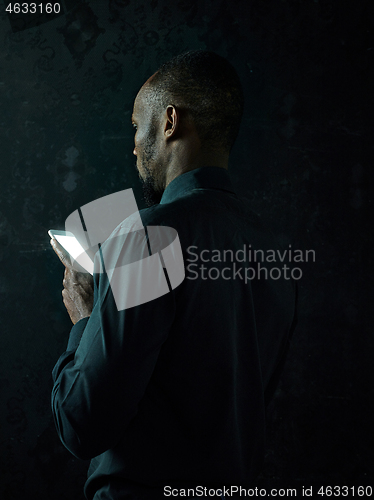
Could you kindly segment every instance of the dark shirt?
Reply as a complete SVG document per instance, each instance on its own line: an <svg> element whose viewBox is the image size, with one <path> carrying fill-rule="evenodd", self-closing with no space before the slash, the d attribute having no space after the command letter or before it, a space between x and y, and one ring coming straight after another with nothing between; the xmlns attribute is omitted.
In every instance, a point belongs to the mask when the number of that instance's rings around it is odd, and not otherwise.
<svg viewBox="0 0 374 500"><path fill-rule="evenodd" d="M235 193L227 170L217 167L203 167L180 175L167 186L159 204L139 211L144 226L169 226L177 231L182 248L186 275L184 281L172 291L146 303L118 311L105 273L94 274L95 293L92 315L76 323L72 328L66 352L61 356L53 371L52 407L58 433L66 448L78 458L92 459L85 491L87 498L166 498L162 495L164 486L186 487L191 486L253 485L263 460L265 431L265 406L276 385L295 323L295 293L293 280L265 278L265 272L280 263L261 262L262 275L245 280L245 268L258 269L258 262L253 262L254 249L274 250L281 249L261 221ZM203 276L200 269L202 265L206 268Z"/></svg>

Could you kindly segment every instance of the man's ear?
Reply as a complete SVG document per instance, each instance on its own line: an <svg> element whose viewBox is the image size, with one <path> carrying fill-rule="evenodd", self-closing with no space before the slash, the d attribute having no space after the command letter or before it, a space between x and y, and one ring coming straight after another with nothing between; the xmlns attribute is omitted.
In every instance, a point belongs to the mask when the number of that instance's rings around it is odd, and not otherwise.
<svg viewBox="0 0 374 500"><path fill-rule="evenodd" d="M174 106L172 105L168 105L166 111L166 120L164 130L164 134L168 139L174 137L179 127L180 118L178 109Z"/></svg>

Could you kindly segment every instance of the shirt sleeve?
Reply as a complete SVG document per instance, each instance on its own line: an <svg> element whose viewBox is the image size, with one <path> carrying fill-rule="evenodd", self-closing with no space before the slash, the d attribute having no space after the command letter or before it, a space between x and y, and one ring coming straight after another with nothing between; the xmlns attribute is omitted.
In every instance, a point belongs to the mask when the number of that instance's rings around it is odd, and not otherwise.
<svg viewBox="0 0 374 500"><path fill-rule="evenodd" d="M148 271L143 269L142 275L134 284L134 272L127 272L128 266L134 260L129 251L123 252L125 239L112 236L95 256L94 273L94 306L91 316L76 323L71 330L67 351L61 356L53 370L52 412L59 437L67 449L78 458L90 459L115 446L132 419L136 416L138 405L145 391L157 361L160 350L168 335L175 316L175 298L173 290L165 292L162 276L164 271L161 263L161 273L152 286L156 291L156 298L121 309L118 293L123 297L133 297L134 293L141 297L142 291L147 285L145 278ZM146 242L140 235L142 250L148 257ZM112 287L116 273L116 287Z"/></svg>

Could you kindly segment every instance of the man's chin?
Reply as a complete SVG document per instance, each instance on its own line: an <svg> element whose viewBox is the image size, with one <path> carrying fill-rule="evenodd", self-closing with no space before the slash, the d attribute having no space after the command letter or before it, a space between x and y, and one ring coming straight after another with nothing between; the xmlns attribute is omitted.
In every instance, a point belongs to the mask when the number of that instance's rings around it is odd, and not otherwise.
<svg viewBox="0 0 374 500"><path fill-rule="evenodd" d="M138 176L142 183L144 182L144 180L143 176L140 171L138 167L136 166L138 165L135 165L137 173L138 173Z"/></svg>
<svg viewBox="0 0 374 500"><path fill-rule="evenodd" d="M151 193L153 194L147 193L146 193L143 191L144 196L144 200L147 207L150 207L159 204L161 200L162 196L162 194L156 193Z"/></svg>
<svg viewBox="0 0 374 500"><path fill-rule="evenodd" d="M145 179L145 180L141 178L142 184L143 196L146 206L149 207L160 203L162 196L163 193L155 190L153 184L153 179L148 178Z"/></svg>

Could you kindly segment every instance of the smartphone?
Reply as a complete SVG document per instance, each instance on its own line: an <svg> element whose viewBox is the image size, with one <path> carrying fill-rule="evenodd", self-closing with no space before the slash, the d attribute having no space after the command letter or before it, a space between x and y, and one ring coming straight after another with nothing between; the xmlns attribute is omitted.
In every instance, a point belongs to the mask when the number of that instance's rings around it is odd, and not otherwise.
<svg viewBox="0 0 374 500"><path fill-rule="evenodd" d="M66 231L55 230L51 229L48 233L50 237L56 239L62 247L63 247L73 260L71 265L74 265L75 261L86 271L93 275L94 267L93 261L85 250L73 234L72 232Z"/></svg>

